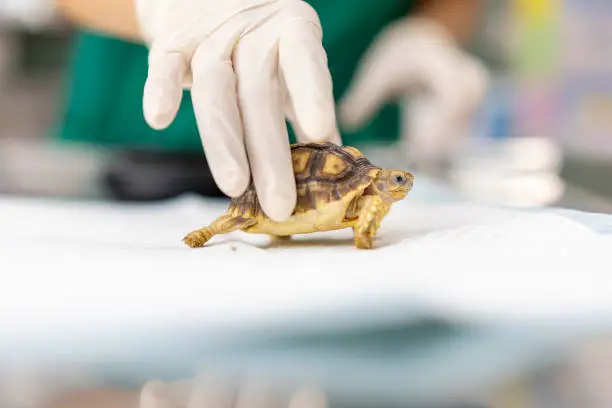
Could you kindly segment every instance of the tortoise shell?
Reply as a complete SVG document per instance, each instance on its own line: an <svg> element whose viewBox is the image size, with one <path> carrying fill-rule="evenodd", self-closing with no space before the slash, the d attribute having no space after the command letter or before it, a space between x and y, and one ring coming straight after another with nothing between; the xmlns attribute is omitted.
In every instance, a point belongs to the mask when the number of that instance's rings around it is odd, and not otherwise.
<svg viewBox="0 0 612 408"><path fill-rule="evenodd" d="M324 204L341 200L349 195L359 193L368 186L379 171L379 167L375 166L356 148L339 146L332 143L300 143L291 146L291 150L297 193L297 201L294 213L306 212L317 208ZM230 207L235 214L248 214L257 215L262 211L252 182L246 192L241 196L232 200Z"/></svg>

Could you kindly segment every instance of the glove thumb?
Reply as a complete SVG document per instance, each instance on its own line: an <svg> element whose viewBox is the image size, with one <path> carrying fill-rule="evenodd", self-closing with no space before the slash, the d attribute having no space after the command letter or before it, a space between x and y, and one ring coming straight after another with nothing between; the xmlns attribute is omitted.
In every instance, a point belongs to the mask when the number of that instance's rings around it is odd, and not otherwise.
<svg viewBox="0 0 612 408"><path fill-rule="evenodd" d="M393 79L398 76L393 63L395 59L387 46L381 44L365 57L364 61L358 70L354 80L340 104L339 111L339 119L342 125L349 129L354 129L359 127L369 120L377 112L380 107L394 92L397 82Z"/></svg>

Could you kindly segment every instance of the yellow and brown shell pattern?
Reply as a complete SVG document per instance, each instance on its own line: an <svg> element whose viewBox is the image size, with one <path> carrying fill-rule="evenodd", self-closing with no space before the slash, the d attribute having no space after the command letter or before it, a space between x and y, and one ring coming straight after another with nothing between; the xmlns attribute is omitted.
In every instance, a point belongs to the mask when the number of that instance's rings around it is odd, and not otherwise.
<svg viewBox="0 0 612 408"><path fill-rule="evenodd" d="M374 165L356 148L339 146L332 143L305 143L292 145L291 149L297 192L297 201L295 213L306 212L317 208L317 203L328 203L340 200L349 193L365 189L371 182L380 168ZM261 209L253 184L251 185L244 194L232 200L229 211L235 215L252 216L260 215Z"/></svg>

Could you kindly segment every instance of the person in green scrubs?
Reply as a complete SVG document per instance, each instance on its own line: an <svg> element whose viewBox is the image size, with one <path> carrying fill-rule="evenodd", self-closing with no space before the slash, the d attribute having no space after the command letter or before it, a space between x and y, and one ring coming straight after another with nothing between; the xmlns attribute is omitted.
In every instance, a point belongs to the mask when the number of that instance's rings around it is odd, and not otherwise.
<svg viewBox="0 0 612 408"><path fill-rule="evenodd" d="M65 105L56 134L62 140L94 143L111 149L114 153L103 182L113 197L119 200L156 200L169 198L188 192L195 192L205 196L224 196L212 177L204 155L192 101L186 89L175 120L162 130L150 127L143 114L143 88L147 79L149 49L137 39L135 24L136 18L127 0L58 0L59 9L81 29L76 39L65 99ZM421 16L440 25L460 43L468 37L483 3L475 0L378 0L374 1L336 0L309 0L308 2L317 12L323 32L323 46L327 54L329 70L333 84L333 96L336 101L345 99L364 64L364 58L392 25L415 16ZM398 102L390 98L380 103L365 124L356 127L339 129L344 144L359 146L367 142L390 143L398 139L400 132L400 111ZM289 125L290 140L295 141L295 134Z"/></svg>

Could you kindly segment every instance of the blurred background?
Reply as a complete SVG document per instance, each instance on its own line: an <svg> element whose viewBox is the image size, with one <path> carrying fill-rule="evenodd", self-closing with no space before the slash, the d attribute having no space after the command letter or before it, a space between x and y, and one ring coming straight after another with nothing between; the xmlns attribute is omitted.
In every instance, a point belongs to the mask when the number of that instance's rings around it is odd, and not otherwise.
<svg viewBox="0 0 612 408"><path fill-rule="evenodd" d="M612 0L546 0L530 1L491 0L469 49L485 61L494 76L490 91L465 144L450 168L432 170L430 175L456 191L475 199L518 206L557 206L594 212L612 213L612 52ZM58 18L53 11L26 0L0 0L0 194L101 199L106 194L99 182L109 153L105 149L80 144L59 142L51 136L57 124L65 93L75 31ZM522 373L493 389L484 390L477 399L481 407L581 407L612 407L612 343L607 339L598 339L571 350L542 372ZM94 379L67 371L62 383L62 368L50 376L39 374L36 370L15 373L5 370L1 407L34 407L48 388L68 389L72 386L96 389L60 395L56 407L106 407L134 405L133 397L116 390L99 390ZM391 156L391 150L372 153ZM501 164L512 162L512 169L507 169Z"/></svg>
<svg viewBox="0 0 612 408"><path fill-rule="evenodd" d="M609 177L612 152L610 106L612 94L611 57L603 51L612 36L609 2L591 0L525 1L494 0L486 2L486 12L469 49L485 62L493 75L490 91L462 151L457 152L453 169L434 174L460 191L474 197L514 205L555 205L597 212L609 212L612 208L612 182ZM2 192L90 197L104 195L98 183L107 152L101 148L75 143L61 143L51 136L57 125L67 91L71 52L75 34L70 26L61 23L52 12L39 6L35 1L3 0L0 16L0 186ZM500 163L511 163L512 175ZM11 8L22 9L17 18Z"/></svg>

